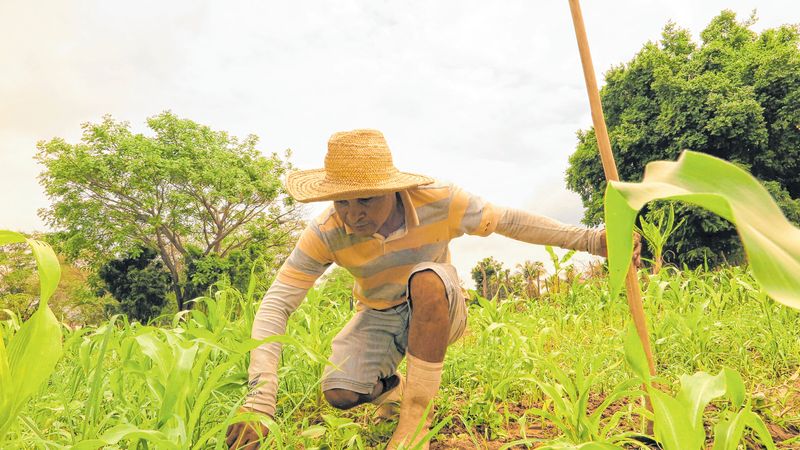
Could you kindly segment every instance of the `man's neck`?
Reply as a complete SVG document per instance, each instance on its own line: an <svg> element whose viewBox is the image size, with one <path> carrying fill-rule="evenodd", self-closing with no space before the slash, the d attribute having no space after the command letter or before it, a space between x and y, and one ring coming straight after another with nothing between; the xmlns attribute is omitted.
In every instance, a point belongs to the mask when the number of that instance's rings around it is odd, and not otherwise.
<svg viewBox="0 0 800 450"><path fill-rule="evenodd" d="M395 204L391 214L378 231L378 233L387 238L389 235L403 226L405 217L405 210L401 199L399 193L396 193L394 200Z"/></svg>

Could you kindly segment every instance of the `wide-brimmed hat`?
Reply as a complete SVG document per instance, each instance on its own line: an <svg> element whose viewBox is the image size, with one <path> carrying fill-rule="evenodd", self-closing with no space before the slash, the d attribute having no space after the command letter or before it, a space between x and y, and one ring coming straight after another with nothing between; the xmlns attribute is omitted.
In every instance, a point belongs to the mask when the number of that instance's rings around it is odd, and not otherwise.
<svg viewBox="0 0 800 450"><path fill-rule="evenodd" d="M292 197L301 202L308 202L328 200L339 200L374 196L403 190L432 183L434 179L421 175L401 172L394 166L392 156L384 137L379 130L359 129L345 132L338 132L332 135L328 142L328 148L323 169L306 170L290 173L287 178L286 187Z"/></svg>

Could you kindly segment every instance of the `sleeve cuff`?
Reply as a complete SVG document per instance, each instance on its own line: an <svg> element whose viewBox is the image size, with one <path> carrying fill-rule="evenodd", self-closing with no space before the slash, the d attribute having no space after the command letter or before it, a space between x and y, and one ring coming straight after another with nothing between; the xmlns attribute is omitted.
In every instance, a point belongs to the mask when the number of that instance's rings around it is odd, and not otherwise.
<svg viewBox="0 0 800 450"><path fill-rule="evenodd" d="M248 398L242 406L252 410L269 416L274 419L276 409L274 405L270 405L257 402L252 398Z"/></svg>

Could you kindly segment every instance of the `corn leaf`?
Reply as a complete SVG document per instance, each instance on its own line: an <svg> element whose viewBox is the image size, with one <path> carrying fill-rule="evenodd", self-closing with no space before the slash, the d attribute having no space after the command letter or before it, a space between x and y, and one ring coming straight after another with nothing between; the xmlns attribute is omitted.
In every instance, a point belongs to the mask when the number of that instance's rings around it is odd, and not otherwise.
<svg viewBox="0 0 800 450"><path fill-rule="evenodd" d="M747 426L755 431L763 446L768 450L775 450L776 446L767 427L761 418L748 407L746 415L747 422Z"/></svg>
<svg viewBox="0 0 800 450"><path fill-rule="evenodd" d="M648 202L659 199L681 200L705 208L735 224L756 279L773 299L790 307L800 309L800 240L800 231L787 220L766 189L752 176L740 168L723 160L701 153L685 151L676 162L660 161L648 163L642 183L609 182L605 194L605 217L607 229L611 294L616 295L620 290L630 263L633 248L632 233L637 212Z"/></svg>
<svg viewBox="0 0 800 450"><path fill-rule="evenodd" d="M6 414L10 414L11 388L11 374L8 362L8 358L2 334L2 328L0 328L0 438L2 438L3 433L2 431L4 422L7 420Z"/></svg>
<svg viewBox="0 0 800 450"><path fill-rule="evenodd" d="M740 374L736 371L725 367L723 370L726 380L727 394L733 405L738 408L742 407L744 403L746 393L743 379Z"/></svg>
<svg viewBox="0 0 800 450"><path fill-rule="evenodd" d="M121 441L127 441L144 440L154 444L154 448L167 449L177 449L181 447L170 441L169 437L160 431L154 430L141 429L134 425L130 424L120 424L106 431L100 438L96 439L85 440L72 447L72 450L93 450L119 443Z"/></svg>
<svg viewBox="0 0 800 450"><path fill-rule="evenodd" d="M718 375L713 376L705 372L698 372L692 375L681 375L680 378L681 389L677 396L677 400L687 408L686 413L696 432L703 433L703 413L707 405L714 399L725 395L726 391L726 374L722 370Z"/></svg>
<svg viewBox="0 0 800 450"><path fill-rule="evenodd" d="M702 429L698 432L692 425L686 412L684 404L657 389L649 388L649 392L655 416L654 429L656 437L663 445L666 450L701 450L705 435Z"/></svg>
<svg viewBox="0 0 800 450"><path fill-rule="evenodd" d="M713 450L737 450L739 444L744 434L747 417L748 409L743 409L735 414L731 412L727 412L726 417L718 422L714 428L714 443Z"/></svg>
<svg viewBox="0 0 800 450"><path fill-rule="evenodd" d="M0 229L0 245L15 243L26 242L30 245L37 263L41 289L39 306L35 313L29 318L9 340L8 348L5 348L0 335L0 440L4 436L29 398L33 395L50 376L63 353L61 327L57 319L47 305L47 301L57 287L61 273L57 257L50 246L45 243L27 238L22 234Z"/></svg>
<svg viewBox="0 0 800 450"><path fill-rule="evenodd" d="M18 243L25 242L27 238L23 234L11 231L5 230L0 230L0 245L5 245L13 243Z"/></svg>
<svg viewBox="0 0 800 450"><path fill-rule="evenodd" d="M28 239L27 242L31 247L37 262L37 268L40 281L40 308L46 307L49 299L55 291L58 285L61 275L61 269L57 257L51 247L47 244L38 240Z"/></svg>
<svg viewBox="0 0 800 450"><path fill-rule="evenodd" d="M629 366L640 379L646 384L650 384L650 374L645 352L634 326L628 326L624 340L624 350L625 358Z"/></svg>
<svg viewBox="0 0 800 450"><path fill-rule="evenodd" d="M57 258L51 247L46 243L36 240L26 238L23 234L6 230L0 230L0 246L13 243L18 243L27 242L32 249L33 254L37 262L38 273L40 280L40 306L46 306L49 299L56 290L61 274L61 269Z"/></svg>

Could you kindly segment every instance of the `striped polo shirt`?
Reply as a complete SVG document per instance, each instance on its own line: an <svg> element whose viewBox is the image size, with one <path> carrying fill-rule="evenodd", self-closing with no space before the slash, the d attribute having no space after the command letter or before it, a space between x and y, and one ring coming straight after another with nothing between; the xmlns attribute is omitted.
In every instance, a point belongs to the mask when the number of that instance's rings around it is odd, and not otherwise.
<svg viewBox="0 0 800 450"><path fill-rule="evenodd" d="M310 223L303 231L296 246L277 274L278 280L289 285L309 289L331 264L335 263L349 271L355 279L353 293L361 308L385 309L406 302L408 278L413 267L420 262L450 263L449 240L464 234L487 236L493 232L499 220L497 210L481 198L470 194L455 185L438 182L399 192L406 216L403 226L385 238L376 232L373 236L359 237L340 218L332 205Z"/></svg>

